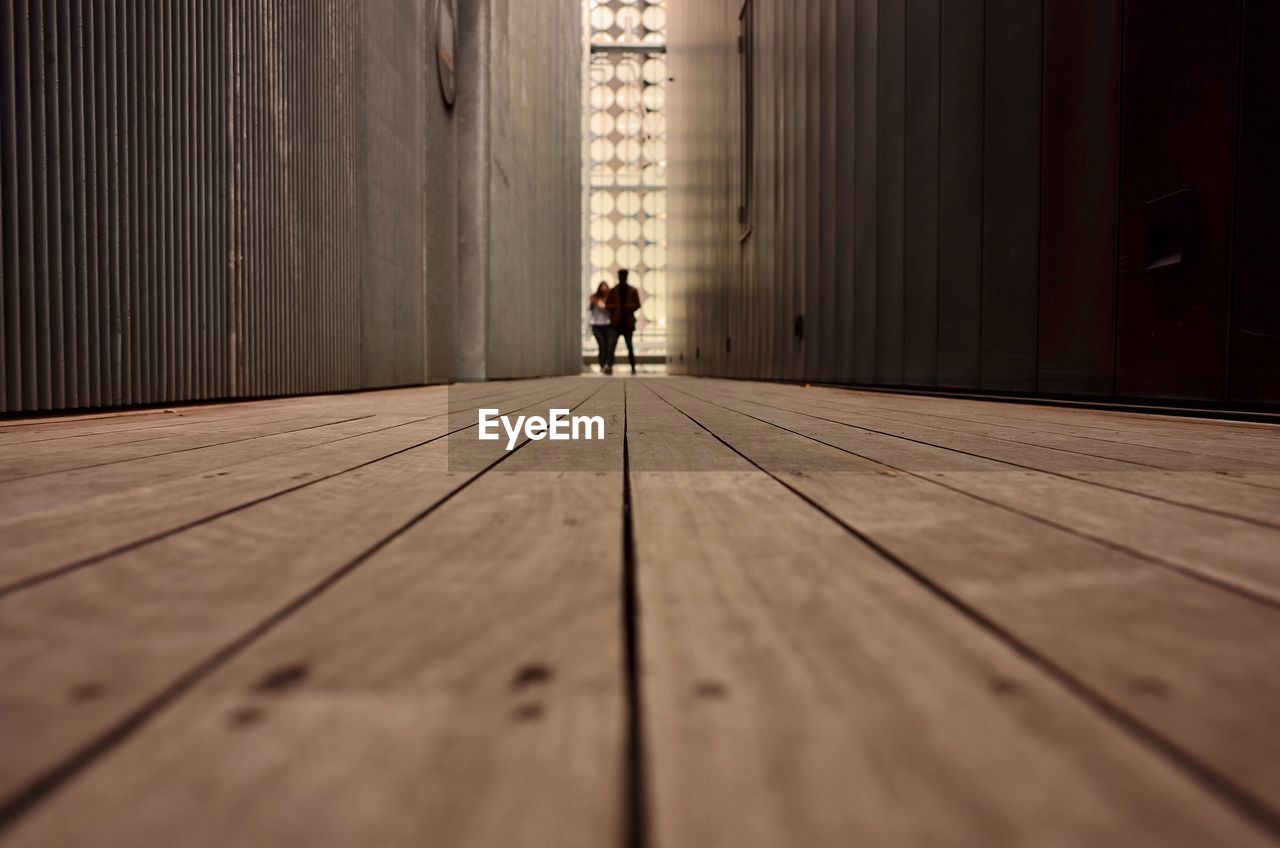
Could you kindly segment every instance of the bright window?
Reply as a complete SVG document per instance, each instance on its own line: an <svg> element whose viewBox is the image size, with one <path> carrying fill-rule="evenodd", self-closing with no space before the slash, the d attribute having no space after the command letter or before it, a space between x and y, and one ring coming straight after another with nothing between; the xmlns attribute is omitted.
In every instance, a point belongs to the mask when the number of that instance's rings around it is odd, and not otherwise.
<svg viewBox="0 0 1280 848"><path fill-rule="evenodd" d="M668 0L584 0L592 50L585 86L589 113L584 148L589 177L586 230L589 241L583 300L603 281L614 287L618 268L630 270L629 282L640 290L643 303L635 338L638 353L666 356L667 350L667 229L666 224L667 158L665 105L668 74L665 51ZM593 350L594 342L584 320L584 350Z"/></svg>

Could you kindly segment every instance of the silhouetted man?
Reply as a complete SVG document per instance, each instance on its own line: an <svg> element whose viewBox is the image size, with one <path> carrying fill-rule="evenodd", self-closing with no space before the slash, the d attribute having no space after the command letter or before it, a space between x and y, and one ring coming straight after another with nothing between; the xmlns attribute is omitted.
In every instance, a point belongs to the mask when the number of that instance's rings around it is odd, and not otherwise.
<svg viewBox="0 0 1280 848"><path fill-rule="evenodd" d="M635 314L641 307L640 297L637 290L628 284L628 269L621 269L618 273L618 285L610 291L606 300L606 307L610 314L611 341L609 347L609 363L611 371L619 335L625 339L632 374L636 374L636 360L632 338L636 323Z"/></svg>

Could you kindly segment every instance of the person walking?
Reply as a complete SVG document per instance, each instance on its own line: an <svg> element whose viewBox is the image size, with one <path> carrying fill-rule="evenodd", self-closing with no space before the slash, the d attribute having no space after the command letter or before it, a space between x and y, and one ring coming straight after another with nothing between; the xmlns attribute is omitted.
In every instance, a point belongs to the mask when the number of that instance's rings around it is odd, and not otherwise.
<svg viewBox="0 0 1280 848"><path fill-rule="evenodd" d="M598 362L601 372L605 374L610 374L612 370L612 351L610 344L611 317L606 304L610 289L607 282L601 281L594 295L589 296L588 307L589 324L598 346Z"/></svg>
<svg viewBox="0 0 1280 848"><path fill-rule="evenodd" d="M606 306L610 314L611 339L609 346L609 370L611 374L618 337L625 338L632 375L636 373L636 360L633 343L633 335L636 323L635 313L642 307L638 291L628 284L629 271L621 268L618 273L618 285L611 290L606 299Z"/></svg>

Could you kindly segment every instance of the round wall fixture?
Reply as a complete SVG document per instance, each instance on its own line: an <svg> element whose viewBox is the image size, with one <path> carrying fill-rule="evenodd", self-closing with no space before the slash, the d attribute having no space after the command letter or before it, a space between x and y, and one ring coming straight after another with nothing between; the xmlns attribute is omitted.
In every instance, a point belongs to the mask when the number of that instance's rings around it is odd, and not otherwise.
<svg viewBox="0 0 1280 848"><path fill-rule="evenodd" d="M436 30L437 34L437 60L438 74L442 95L446 103L452 108L456 99L455 65L457 53L457 34L455 0L437 0Z"/></svg>

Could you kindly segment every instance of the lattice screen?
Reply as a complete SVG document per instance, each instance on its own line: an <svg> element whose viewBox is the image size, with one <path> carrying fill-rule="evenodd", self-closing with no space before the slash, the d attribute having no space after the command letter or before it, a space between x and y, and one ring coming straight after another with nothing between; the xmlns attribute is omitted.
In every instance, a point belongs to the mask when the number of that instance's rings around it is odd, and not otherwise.
<svg viewBox="0 0 1280 848"><path fill-rule="evenodd" d="M586 0L583 7L589 22L591 45L638 45L635 52L592 52L586 84L589 115L585 154L590 162L590 195L587 209L589 246L587 273L584 283L584 300L603 280L614 286L618 268L631 271L629 282L640 290L644 304L637 323L637 352L666 355L667 302L667 194L666 103L668 71L664 52L667 19L666 0ZM591 336L584 322L584 338Z"/></svg>

